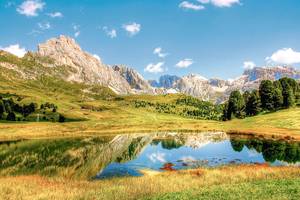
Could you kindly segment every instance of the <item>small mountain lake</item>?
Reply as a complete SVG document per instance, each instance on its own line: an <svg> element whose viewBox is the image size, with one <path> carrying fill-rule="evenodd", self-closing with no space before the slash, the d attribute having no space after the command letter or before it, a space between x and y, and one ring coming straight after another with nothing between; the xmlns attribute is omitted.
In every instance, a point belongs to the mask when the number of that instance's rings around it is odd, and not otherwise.
<svg viewBox="0 0 300 200"><path fill-rule="evenodd" d="M63 176L70 177L85 178L94 180L122 176L141 176L144 169L160 171L168 171L186 169L191 169L201 167L212 167L224 165L243 164L252 164L267 163L272 166L291 165L300 166L300 143L296 142L280 140L267 140L259 138L231 135L221 132L208 132L204 133L168 133L146 134L129 134L94 137L40 140L32 140L6 141L0 142L0 174L9 174L13 175L30 174L38 174L50 176Z"/></svg>

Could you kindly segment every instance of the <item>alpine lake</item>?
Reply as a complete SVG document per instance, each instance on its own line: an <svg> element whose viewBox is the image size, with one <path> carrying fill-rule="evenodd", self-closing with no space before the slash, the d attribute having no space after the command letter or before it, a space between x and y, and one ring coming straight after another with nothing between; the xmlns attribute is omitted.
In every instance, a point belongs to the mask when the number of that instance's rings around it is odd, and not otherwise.
<svg viewBox="0 0 300 200"><path fill-rule="evenodd" d="M0 142L0 175L25 175L36 174L48 176L60 176L72 178L80 178L92 180L107 179L115 177L132 176L142 176L144 170L157 171L171 171L204 167L216 167L226 165L249 164L264 164L272 166L282 166L289 165L300 166L300 142L285 140L266 139L254 137L250 137L227 134L223 132L207 132L203 133L166 133L132 134L112 135L97 137L51 139L4 141Z"/></svg>

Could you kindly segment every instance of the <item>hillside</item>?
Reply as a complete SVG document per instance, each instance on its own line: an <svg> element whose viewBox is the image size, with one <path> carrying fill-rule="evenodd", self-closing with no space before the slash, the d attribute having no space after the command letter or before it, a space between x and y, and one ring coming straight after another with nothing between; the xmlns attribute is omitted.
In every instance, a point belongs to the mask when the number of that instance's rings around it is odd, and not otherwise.
<svg viewBox="0 0 300 200"><path fill-rule="evenodd" d="M29 52L22 59L3 51L0 52L0 94L10 94L19 97L21 104L33 102L39 105L49 102L57 105L59 113L63 114L68 120L74 122L64 124L44 122L25 122L11 123L1 121L0 138L5 139L87 135L132 132L167 131L205 131L222 130L227 131L275 135L289 135L299 139L299 108L292 109L248 118L243 120L235 120L228 122L217 121L221 118L222 110L220 106L198 100L180 93L174 94L166 94L167 89L155 89L137 72L125 66L107 66L83 51L72 39L62 36L56 39L52 39L41 45L36 53ZM271 69L267 68L255 68L251 71L246 72L241 78L230 83L217 79L206 79L198 75L191 75L182 78L167 76L161 79L160 84L167 84L168 89L173 83L185 93L189 94L197 92L197 97L203 96L199 99L213 100L207 96L213 96L214 88L218 91L218 96L222 98L228 93L216 88L223 88L229 92L232 88L227 85L236 82L242 82L240 86L245 89L258 87L259 80L266 78L274 80L282 76L288 76L299 78L298 72L291 68L276 67ZM280 75L275 71L281 70ZM130 95L124 95L127 91ZM206 88L207 84L212 86ZM32 120L36 121L33 115Z"/></svg>

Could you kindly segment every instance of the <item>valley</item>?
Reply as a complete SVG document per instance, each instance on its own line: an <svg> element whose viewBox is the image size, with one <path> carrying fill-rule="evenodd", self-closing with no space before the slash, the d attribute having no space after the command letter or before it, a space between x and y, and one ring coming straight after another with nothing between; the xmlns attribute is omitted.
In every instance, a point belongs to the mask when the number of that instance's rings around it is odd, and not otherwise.
<svg viewBox="0 0 300 200"><path fill-rule="evenodd" d="M281 191L280 198L291 198L290 190L295 190L293 197L298 195L300 123L299 90L299 71L291 67L270 67L256 68L244 72L242 76L234 80L207 79L193 74L182 77L164 75L159 82L145 80L136 70L120 65L108 66L82 50L71 38L61 36L38 46L38 52L29 52L22 59L3 51L0 52L0 95L4 110L1 114L0 127L0 192L4 198L31 197L38 199L45 197L55 199L172 199L220 198L225 195L227 199L233 199L232 192L239 197L244 196L243 190L249 190L249 198L254 196L267 197L270 191ZM253 104L257 112L253 114L247 110L251 95L260 99L266 94L255 92L264 90L262 86L267 80L270 86L280 86L278 101L271 99L272 107L265 109L260 101ZM267 186L269 190L261 189L259 185ZM14 112L15 118L8 117ZM288 85L285 91L282 86Z"/></svg>

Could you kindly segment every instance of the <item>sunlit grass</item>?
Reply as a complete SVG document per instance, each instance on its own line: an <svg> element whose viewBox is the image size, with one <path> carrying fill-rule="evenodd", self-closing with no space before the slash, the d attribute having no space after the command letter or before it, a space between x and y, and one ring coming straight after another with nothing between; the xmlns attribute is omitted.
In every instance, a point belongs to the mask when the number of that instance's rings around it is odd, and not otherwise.
<svg viewBox="0 0 300 200"><path fill-rule="evenodd" d="M1 199L30 199L103 199L107 200L114 199L121 199L125 200L130 199L194 199L190 197L203 197L206 193L210 197L222 197L223 194L225 199L231 199L230 197L237 199L242 196L249 197L253 194L257 193L268 199L277 194L280 200L284 197L292 197L296 199L300 192L300 170L296 167L269 167L265 165L247 165L243 166L230 166L213 169L201 169L146 175L142 177L121 178L117 178L109 180L93 181L79 181L57 178L46 178L38 176L0 177L0 187ZM231 192L235 192L237 196L232 196Z"/></svg>

